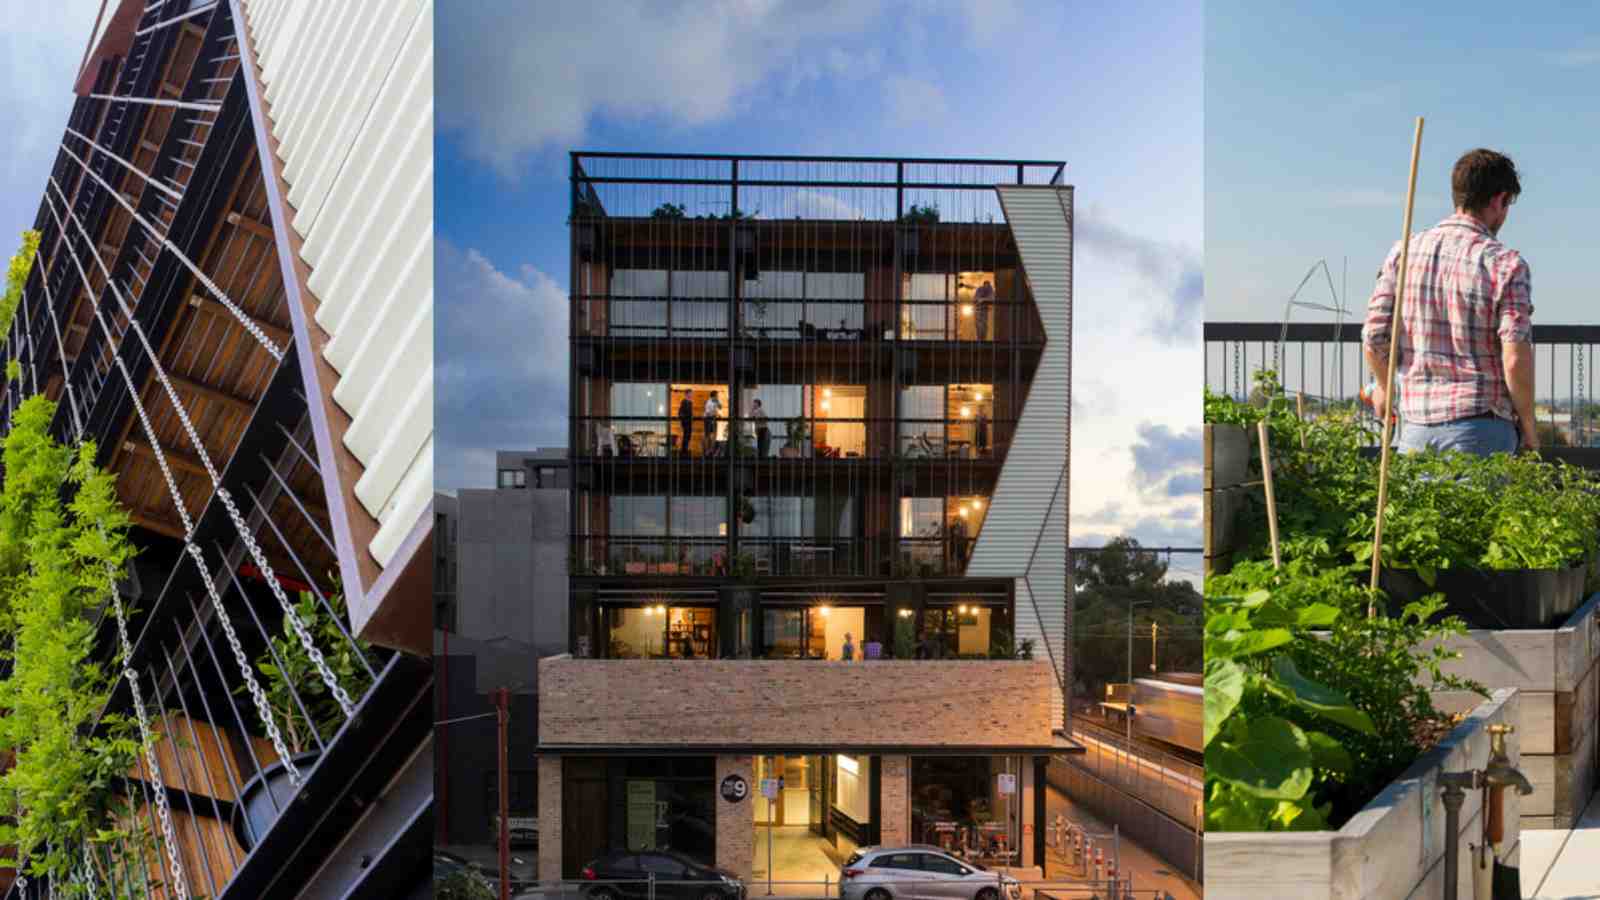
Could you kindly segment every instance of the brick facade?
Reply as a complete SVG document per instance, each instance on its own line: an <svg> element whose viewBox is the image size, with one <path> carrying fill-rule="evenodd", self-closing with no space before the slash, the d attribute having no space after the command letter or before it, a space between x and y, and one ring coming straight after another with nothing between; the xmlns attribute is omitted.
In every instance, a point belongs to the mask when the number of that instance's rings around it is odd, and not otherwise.
<svg viewBox="0 0 1600 900"><path fill-rule="evenodd" d="M851 746L990 746L1047 745L1052 742L1052 672L1048 661L956 660L844 662L830 661L576 659L562 655L539 660L539 732L542 745L713 745L727 747L795 744Z"/></svg>
<svg viewBox="0 0 1600 900"><path fill-rule="evenodd" d="M542 881L558 881L562 878L563 858L563 766L560 756L540 755L538 759L538 801L539 823L538 877Z"/></svg>
<svg viewBox="0 0 1600 900"><path fill-rule="evenodd" d="M881 792L880 845L885 846L901 846L911 843L910 830L909 780L910 774L909 757L902 755L886 755L881 758Z"/></svg>
<svg viewBox="0 0 1600 900"><path fill-rule="evenodd" d="M755 837L753 803L758 787L755 782L753 756L717 756L715 777L717 786L715 825L716 842L715 857L718 866L730 870L747 882L751 879L753 871ZM729 802L721 796L720 785L730 775L742 776L748 789L744 799L736 803Z"/></svg>

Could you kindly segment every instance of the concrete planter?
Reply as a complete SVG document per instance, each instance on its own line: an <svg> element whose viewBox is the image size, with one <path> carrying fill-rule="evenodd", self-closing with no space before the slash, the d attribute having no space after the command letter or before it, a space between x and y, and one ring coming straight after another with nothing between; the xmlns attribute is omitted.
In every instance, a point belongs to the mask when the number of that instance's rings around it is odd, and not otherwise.
<svg viewBox="0 0 1600 900"><path fill-rule="evenodd" d="M1517 688L1521 693L1518 735L1523 754L1523 770L1538 792L1522 800L1522 828L1570 828L1594 794L1598 780L1596 755L1600 718L1600 594L1595 594L1558 628L1519 630L1473 629L1464 638L1450 643L1463 657L1444 665L1444 671L1478 681L1488 688ZM1456 712L1470 707L1476 698L1471 694L1441 693L1435 699L1440 708Z"/></svg>
<svg viewBox="0 0 1600 900"><path fill-rule="evenodd" d="M1263 897L1293 897L1299 900L1360 900L1364 898L1434 898L1442 896L1445 843L1445 813L1438 786L1439 773L1483 768L1489 759L1489 724L1515 724L1520 720L1519 697L1515 689L1503 689L1475 707L1469 717L1337 831L1257 833L1213 833L1205 836L1206 897L1210 900L1256 900ZM1472 896L1473 875L1470 843L1479 843L1483 825L1482 792L1469 792L1460 814L1460 884L1463 898ZM1517 864L1520 804L1538 797L1520 798L1508 790L1505 795L1506 835L1509 865ZM1519 732L1507 737L1507 750L1514 765L1519 764Z"/></svg>

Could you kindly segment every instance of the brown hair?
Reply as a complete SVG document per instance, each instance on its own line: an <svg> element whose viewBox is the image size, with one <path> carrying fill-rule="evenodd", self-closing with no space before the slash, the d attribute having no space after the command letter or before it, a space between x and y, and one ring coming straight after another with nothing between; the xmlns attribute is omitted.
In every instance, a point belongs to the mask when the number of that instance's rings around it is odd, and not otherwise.
<svg viewBox="0 0 1600 900"><path fill-rule="evenodd" d="M1509 193L1514 200L1520 194L1521 188L1516 166L1509 157L1491 150L1479 148L1465 153L1455 164L1452 174L1452 194L1456 208L1472 212L1480 211L1486 207L1493 197L1501 193Z"/></svg>

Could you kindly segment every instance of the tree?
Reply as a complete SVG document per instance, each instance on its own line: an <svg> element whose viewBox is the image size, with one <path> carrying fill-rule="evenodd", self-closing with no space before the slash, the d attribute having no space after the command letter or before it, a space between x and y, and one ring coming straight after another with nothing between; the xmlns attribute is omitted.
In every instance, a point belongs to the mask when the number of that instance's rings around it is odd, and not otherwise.
<svg viewBox="0 0 1600 900"><path fill-rule="evenodd" d="M1132 666L1134 678L1151 675L1153 625L1156 670L1199 672L1203 665L1203 600L1192 583L1168 578L1169 566L1159 552L1144 549L1134 538L1118 537L1097 551L1075 551L1073 564L1076 593L1074 619L1074 664L1078 677L1092 696L1102 697L1107 683L1126 683L1129 673L1128 640L1130 609L1134 636Z"/></svg>

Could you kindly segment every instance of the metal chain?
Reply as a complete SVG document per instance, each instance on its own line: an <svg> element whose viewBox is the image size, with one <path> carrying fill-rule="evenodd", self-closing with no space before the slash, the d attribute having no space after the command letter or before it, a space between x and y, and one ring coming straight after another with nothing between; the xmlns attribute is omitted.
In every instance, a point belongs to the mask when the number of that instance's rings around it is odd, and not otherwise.
<svg viewBox="0 0 1600 900"><path fill-rule="evenodd" d="M1588 395L1584 378L1584 347L1578 347L1576 355L1576 377L1578 388L1579 401L1575 403L1576 409L1576 414L1574 418L1574 439L1582 446L1587 446Z"/></svg>
<svg viewBox="0 0 1600 900"><path fill-rule="evenodd" d="M320 677L347 717L354 715L355 704L327 663L323 654L291 603L230 494L224 486L222 478L156 352L97 253L95 259L128 320L130 328L143 346L152 363L152 370L162 385L192 446L214 486L216 495L222 502L256 566L260 570L292 629L317 670ZM174 496L174 504L182 511L183 503L174 486L163 458L162 467ZM69 242L68 249L84 283L88 284L88 278ZM111 334L100 314L99 303L94 303L96 317L110 342ZM185 511L185 540L192 541L194 528ZM129 378L130 393L136 405L140 403L137 391ZM66 206L65 196L52 177L51 184ZM88 237L69 208L67 217ZM52 205L51 210L61 229L66 231ZM152 433L151 441L160 459L160 451ZM147 424L148 418L141 414L141 419Z"/></svg>
<svg viewBox="0 0 1600 900"><path fill-rule="evenodd" d="M144 228L147 236L158 243L157 254L164 250L172 253L189 271L233 316L244 329L277 361L282 361L284 351L271 341L253 319L233 302L219 287L192 262L158 229L139 215L136 209L115 191L80 158L63 144L61 150L76 161L83 170L108 191L110 197L125 209L134 221Z"/></svg>
<svg viewBox="0 0 1600 900"><path fill-rule="evenodd" d="M173 502L185 524L186 549L196 563L241 672L254 701L259 716L294 786L298 788L301 782L299 770L289 758L290 754L275 721L265 694L255 680L252 666L239 641L200 550L192 543L193 525L167 465L164 453L152 427L138 391L134 389L130 374L123 365L121 372L129 384L130 396L166 478ZM215 472L187 417L186 410L174 397L174 404L210 473L215 477ZM87 277L69 240L66 245L82 280L87 284ZM96 302L93 307L97 321L110 339L111 333ZM171 393L171 384L165 380L165 372L158 364L154 367ZM51 204L51 211L64 235L65 227ZM75 417L80 441L82 436L82 423Z"/></svg>
<svg viewBox="0 0 1600 900"><path fill-rule="evenodd" d="M272 743L294 787L299 788L301 784L301 775L293 759L270 711L270 706L264 693L254 676L252 668L229 617L224 608L210 573L205 564L202 553L196 545L188 543L186 549L199 570L225 636Z"/></svg>
<svg viewBox="0 0 1600 900"><path fill-rule="evenodd" d="M94 870L91 846L86 840L83 847L83 863L78 880L79 885L88 887L88 897L93 898L99 893L98 885Z"/></svg>
<svg viewBox="0 0 1600 900"><path fill-rule="evenodd" d="M150 730L136 671L130 667L124 670L124 676L130 685L139 727L152 779L155 783L155 792L159 822L174 876L173 880L179 900L188 900L189 896L187 882L184 876L177 840L172 823L166 787Z"/></svg>
<svg viewBox="0 0 1600 900"><path fill-rule="evenodd" d="M1240 354L1240 343L1235 342L1233 346L1234 394L1236 398L1242 398L1242 376Z"/></svg>

